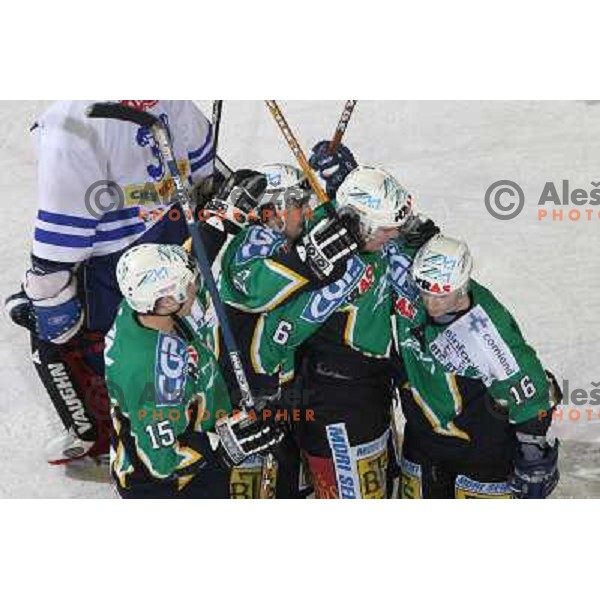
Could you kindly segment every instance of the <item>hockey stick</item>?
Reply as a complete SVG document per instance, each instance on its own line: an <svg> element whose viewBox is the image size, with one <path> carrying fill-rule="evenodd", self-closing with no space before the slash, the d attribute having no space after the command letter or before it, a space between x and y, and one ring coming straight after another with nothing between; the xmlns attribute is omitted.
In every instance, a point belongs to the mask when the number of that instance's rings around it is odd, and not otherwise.
<svg viewBox="0 0 600 600"><path fill-rule="evenodd" d="M297 139L293 133L282 112L275 100L265 100L265 102L282 133L288 145L318 198L319 202L327 206L329 202L329 198L319 182L316 175L312 170L304 153Z"/></svg>
<svg viewBox="0 0 600 600"><path fill-rule="evenodd" d="M215 180L217 153L223 104L223 100L214 100L212 107L213 144L213 174L211 180L210 189L211 195L215 193L216 183L215 185Z"/></svg>
<svg viewBox="0 0 600 600"><path fill-rule="evenodd" d="M332 155L336 151L344 135L349 122L357 102L354 100L348 100L345 104L344 108L339 120L333 137L329 147L329 151Z"/></svg>
<svg viewBox="0 0 600 600"><path fill-rule="evenodd" d="M118 103L97 103L88 107L87 114L88 118L100 118L115 119L133 123L143 127L150 127L162 158L166 164L175 186L175 200L181 203L192 241L192 247L195 252L201 273L206 284L222 331L225 344L238 386L242 395L241 402L246 409L252 409L255 405L237 346L229 322L225 308L220 298L209 260L198 229L195 225L190 194L185 184L177 163L168 130L163 122L153 114L137 110Z"/></svg>
<svg viewBox="0 0 600 600"><path fill-rule="evenodd" d="M268 453L264 458L264 460L261 471L261 481L259 491L259 497L262 499L273 499L275 496L275 489L278 467L278 465L272 453ZM213 164L213 173L210 191L212 195L216 190L215 180L215 171L222 113L223 104L223 100L214 100L212 107L213 145L213 151L214 155Z"/></svg>

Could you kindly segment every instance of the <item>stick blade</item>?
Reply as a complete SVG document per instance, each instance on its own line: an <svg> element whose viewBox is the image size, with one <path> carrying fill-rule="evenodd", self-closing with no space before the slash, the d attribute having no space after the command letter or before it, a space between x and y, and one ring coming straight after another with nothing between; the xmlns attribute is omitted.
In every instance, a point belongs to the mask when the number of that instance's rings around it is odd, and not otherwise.
<svg viewBox="0 0 600 600"><path fill-rule="evenodd" d="M114 119L133 123L143 127L151 127L157 124L159 121L158 117L150 113L143 111L115 102L105 102L103 103L95 103L89 106L86 110L86 116L89 118L97 118Z"/></svg>

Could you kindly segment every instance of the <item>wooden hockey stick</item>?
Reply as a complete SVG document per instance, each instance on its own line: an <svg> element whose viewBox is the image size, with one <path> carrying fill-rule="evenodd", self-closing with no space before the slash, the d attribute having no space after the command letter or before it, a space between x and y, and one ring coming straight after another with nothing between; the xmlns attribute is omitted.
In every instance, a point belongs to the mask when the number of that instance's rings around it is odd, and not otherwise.
<svg viewBox="0 0 600 600"><path fill-rule="evenodd" d="M282 133L288 145L318 198L319 202L326 205L329 203L329 199L325 191L321 185L317 177L311 168L305 155L297 139L292 131L276 101L274 100L265 100L265 102Z"/></svg>
<svg viewBox="0 0 600 600"><path fill-rule="evenodd" d="M344 135L357 102L354 100L348 100L345 104L344 108L339 120L333 137L329 146L329 151L332 155L336 151Z"/></svg>

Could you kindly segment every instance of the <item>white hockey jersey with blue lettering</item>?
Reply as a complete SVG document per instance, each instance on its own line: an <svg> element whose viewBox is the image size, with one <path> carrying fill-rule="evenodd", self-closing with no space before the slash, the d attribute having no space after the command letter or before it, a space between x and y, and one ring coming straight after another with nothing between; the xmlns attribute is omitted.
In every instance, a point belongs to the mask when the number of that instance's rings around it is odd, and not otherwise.
<svg viewBox="0 0 600 600"><path fill-rule="evenodd" d="M38 159L38 181L39 207L34 232L33 253L36 257L59 262L76 263L124 250L158 223L158 218L149 216L159 201L164 203L174 188L149 129L122 121L86 118L85 110L93 101L58 101L53 104L32 128ZM211 137L211 125L192 101L123 101L154 113L167 123L182 172L194 183L212 173L214 156Z"/></svg>

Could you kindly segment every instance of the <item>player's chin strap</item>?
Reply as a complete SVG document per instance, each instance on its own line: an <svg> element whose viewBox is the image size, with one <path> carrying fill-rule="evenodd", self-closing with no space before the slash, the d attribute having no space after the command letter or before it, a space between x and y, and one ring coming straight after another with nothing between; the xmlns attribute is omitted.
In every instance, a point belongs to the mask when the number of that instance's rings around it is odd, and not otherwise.
<svg viewBox="0 0 600 600"><path fill-rule="evenodd" d="M254 402L238 348L230 326L225 308L220 298L206 250L199 231L195 224L190 194L179 169L168 130L162 120L150 113L137 110L119 103L97 103L90 106L87 111L87 116L91 118L100 118L115 119L136 124L150 129L158 147L159 152L171 175L175 187L174 200L182 205L192 242L192 248L211 299L219 322L234 374L241 393L241 404L250 411L254 408ZM227 449L227 443L234 445L238 442L229 435L233 432L226 419L217 423L215 427L222 439L223 444ZM274 498L273 483L266 474L261 483L261 495ZM267 466L264 472L268 471L275 459L269 452L264 460ZM275 436L271 443L259 449L264 450L270 445L274 445L280 441ZM263 490L263 486L270 488Z"/></svg>

